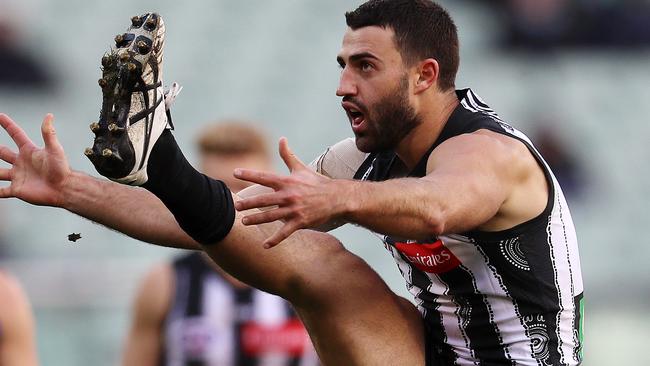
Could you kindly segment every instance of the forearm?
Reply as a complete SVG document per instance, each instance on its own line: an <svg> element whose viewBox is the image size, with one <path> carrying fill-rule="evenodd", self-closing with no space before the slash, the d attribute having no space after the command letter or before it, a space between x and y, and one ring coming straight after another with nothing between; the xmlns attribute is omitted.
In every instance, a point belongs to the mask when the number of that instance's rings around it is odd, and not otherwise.
<svg viewBox="0 0 650 366"><path fill-rule="evenodd" d="M141 188L125 186L105 180L101 180L79 172L73 172L64 185L62 208L139 240L163 246L191 249L199 249L199 245L180 228L174 217L160 200L151 193Z"/></svg>
<svg viewBox="0 0 650 366"><path fill-rule="evenodd" d="M441 234L443 227L443 218L444 208L436 198L437 193L433 192L431 187L425 186L416 178L404 178L380 182L366 182L347 180L340 180L336 181L339 200L345 203L345 211L340 215L345 221L357 224L379 233L392 236L411 239L424 239Z"/></svg>

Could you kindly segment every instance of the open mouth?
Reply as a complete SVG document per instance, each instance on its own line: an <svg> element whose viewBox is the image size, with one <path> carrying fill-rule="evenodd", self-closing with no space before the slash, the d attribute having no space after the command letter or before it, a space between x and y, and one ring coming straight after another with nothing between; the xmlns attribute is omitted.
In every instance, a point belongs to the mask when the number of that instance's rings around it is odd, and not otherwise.
<svg viewBox="0 0 650 366"><path fill-rule="evenodd" d="M353 124L353 125L357 125L361 124L364 118L363 114L361 112L357 111L350 111L349 114L350 114L350 118Z"/></svg>
<svg viewBox="0 0 650 366"><path fill-rule="evenodd" d="M359 108L352 104L347 102L342 103L344 110L345 110L352 127L355 132L362 126L365 120L365 116L363 112Z"/></svg>

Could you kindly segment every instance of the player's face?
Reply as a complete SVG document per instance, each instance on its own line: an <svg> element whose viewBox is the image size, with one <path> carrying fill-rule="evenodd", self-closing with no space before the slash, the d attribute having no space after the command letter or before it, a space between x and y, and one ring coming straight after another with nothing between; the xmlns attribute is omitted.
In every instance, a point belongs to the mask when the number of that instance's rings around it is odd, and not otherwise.
<svg viewBox="0 0 650 366"><path fill-rule="evenodd" d="M342 70L337 95L343 97L342 106L346 112L356 139L357 148L365 152L374 152L394 149L401 140L421 122L410 101L410 86L408 69L404 65L400 54L395 45L393 30L370 25L356 30L348 29L344 37L342 48L337 58Z"/></svg>

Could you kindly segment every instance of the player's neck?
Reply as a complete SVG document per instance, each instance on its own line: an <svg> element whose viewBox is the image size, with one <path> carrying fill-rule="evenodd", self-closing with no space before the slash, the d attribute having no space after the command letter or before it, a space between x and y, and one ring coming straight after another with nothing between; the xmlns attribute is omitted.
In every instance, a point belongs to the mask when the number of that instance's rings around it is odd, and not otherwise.
<svg viewBox="0 0 650 366"><path fill-rule="evenodd" d="M425 96L419 102L418 114L423 122L415 128L401 141L396 150L396 153L409 169L409 171L415 167L425 153L439 136L447 121L459 102L454 89L448 92L440 93L432 93L431 95Z"/></svg>

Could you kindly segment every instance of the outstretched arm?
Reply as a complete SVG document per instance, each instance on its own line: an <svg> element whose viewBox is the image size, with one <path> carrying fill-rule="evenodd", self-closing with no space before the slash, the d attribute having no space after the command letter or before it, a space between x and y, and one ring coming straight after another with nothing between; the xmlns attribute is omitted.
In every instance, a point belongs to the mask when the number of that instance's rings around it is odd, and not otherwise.
<svg viewBox="0 0 650 366"><path fill-rule="evenodd" d="M521 171L517 156L517 150L490 136L479 134L468 134L451 139L442 144L431 154L427 163L427 174L419 178L405 178L376 182L342 182L343 190L347 192L348 200L347 210L343 215L349 220L370 228L375 231L396 237L412 239L425 239L444 234L459 233L480 228L498 214L515 187Z"/></svg>
<svg viewBox="0 0 650 366"><path fill-rule="evenodd" d="M137 239L154 244L163 246L187 249L200 249L199 245L181 229L173 215L156 196L143 188L126 186L106 180L98 179L82 173L73 171L62 189L63 200L61 207L69 211Z"/></svg>
<svg viewBox="0 0 650 366"><path fill-rule="evenodd" d="M125 186L105 180L101 180L70 169L65 153L56 136L56 132L53 126L53 117L50 113L44 119L41 130L44 143L44 148L37 147L17 123L4 114L0 114L0 124L7 132L16 144L17 152L6 146L0 146L0 158L11 166L0 170L0 180L11 182L8 186L0 188L0 198L14 197L35 205L60 207L137 239L160 245L192 249L200 248L178 225L172 214L154 195L143 189Z"/></svg>
<svg viewBox="0 0 650 366"><path fill-rule="evenodd" d="M266 248L277 244L297 229L314 227L328 221L340 219L358 224L383 234L410 239L424 239L441 234L462 232L474 229L494 231L511 227L541 213L546 202L546 189L544 177L541 170L525 146L513 139L486 130L450 139L442 144L431 154L427 166L427 175L421 178L394 179L382 182L373 182L333 179L311 172L289 149L285 139L280 141L280 155L291 172L289 176L242 169L236 171L236 177L273 188L274 192L260 195L239 201L235 207L240 210L277 205L276 209L250 215L243 218L244 224L250 225L279 220L284 221L284 226L265 242Z"/></svg>

